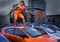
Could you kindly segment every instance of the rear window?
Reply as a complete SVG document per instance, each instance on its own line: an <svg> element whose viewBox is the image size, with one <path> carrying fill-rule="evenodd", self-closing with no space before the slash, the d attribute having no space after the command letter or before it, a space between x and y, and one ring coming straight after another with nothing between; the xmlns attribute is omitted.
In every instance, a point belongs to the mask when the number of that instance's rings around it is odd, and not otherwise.
<svg viewBox="0 0 60 42"><path fill-rule="evenodd" d="M9 28L5 30L6 33L13 34L18 36L25 37L26 35L24 32L19 29L15 28Z"/></svg>
<svg viewBox="0 0 60 42"><path fill-rule="evenodd" d="M14 28L9 28L5 30L5 32L10 34L14 34Z"/></svg>

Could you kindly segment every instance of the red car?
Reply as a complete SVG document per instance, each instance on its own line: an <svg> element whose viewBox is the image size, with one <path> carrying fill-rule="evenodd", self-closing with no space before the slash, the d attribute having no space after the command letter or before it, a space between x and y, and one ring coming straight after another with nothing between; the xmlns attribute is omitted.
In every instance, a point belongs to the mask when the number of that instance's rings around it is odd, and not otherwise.
<svg viewBox="0 0 60 42"><path fill-rule="evenodd" d="M9 27L7 27L3 29L1 33L7 37L11 42L57 42L57 39L53 38L46 34L41 33L43 32L38 32L37 30L33 28L28 28L20 27L16 26L18 27L11 26Z"/></svg>

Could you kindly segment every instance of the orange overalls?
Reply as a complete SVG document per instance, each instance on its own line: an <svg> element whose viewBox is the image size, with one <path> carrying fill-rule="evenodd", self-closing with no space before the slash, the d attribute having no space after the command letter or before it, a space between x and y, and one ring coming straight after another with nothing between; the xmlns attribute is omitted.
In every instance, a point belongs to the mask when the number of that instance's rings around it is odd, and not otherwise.
<svg viewBox="0 0 60 42"><path fill-rule="evenodd" d="M17 17L24 18L23 14L22 16L22 9L21 9L18 7L14 12L14 20L17 20L19 18Z"/></svg>
<svg viewBox="0 0 60 42"><path fill-rule="evenodd" d="M25 20L23 14L22 16L22 12L25 8L25 6L21 6L23 7L17 7L19 8L15 9L14 14L14 21L17 22L15 21L19 18L17 17L22 18L24 25L26 26ZM16 24L16 23L15 22L15 24Z"/></svg>

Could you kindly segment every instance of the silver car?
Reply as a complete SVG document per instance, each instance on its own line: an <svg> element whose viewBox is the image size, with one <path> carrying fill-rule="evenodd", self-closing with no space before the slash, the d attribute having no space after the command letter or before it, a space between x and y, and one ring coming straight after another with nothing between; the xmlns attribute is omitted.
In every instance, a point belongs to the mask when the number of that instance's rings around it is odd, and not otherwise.
<svg viewBox="0 0 60 42"><path fill-rule="evenodd" d="M49 28L45 27L41 28L42 27L36 27L34 28L40 31L42 30L52 37L57 38L55 39L60 39L60 31L59 30L55 30L55 31Z"/></svg>

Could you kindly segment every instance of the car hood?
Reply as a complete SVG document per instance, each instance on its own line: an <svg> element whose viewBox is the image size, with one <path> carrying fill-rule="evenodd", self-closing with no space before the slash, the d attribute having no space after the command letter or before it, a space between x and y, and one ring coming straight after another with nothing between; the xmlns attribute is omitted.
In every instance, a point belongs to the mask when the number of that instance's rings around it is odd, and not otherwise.
<svg viewBox="0 0 60 42"><path fill-rule="evenodd" d="M47 35L44 35L39 37L33 38L32 38L28 41L33 42L57 42L57 39L51 37Z"/></svg>
<svg viewBox="0 0 60 42"><path fill-rule="evenodd" d="M52 34L48 34L51 36L57 39L60 39L60 31Z"/></svg>

